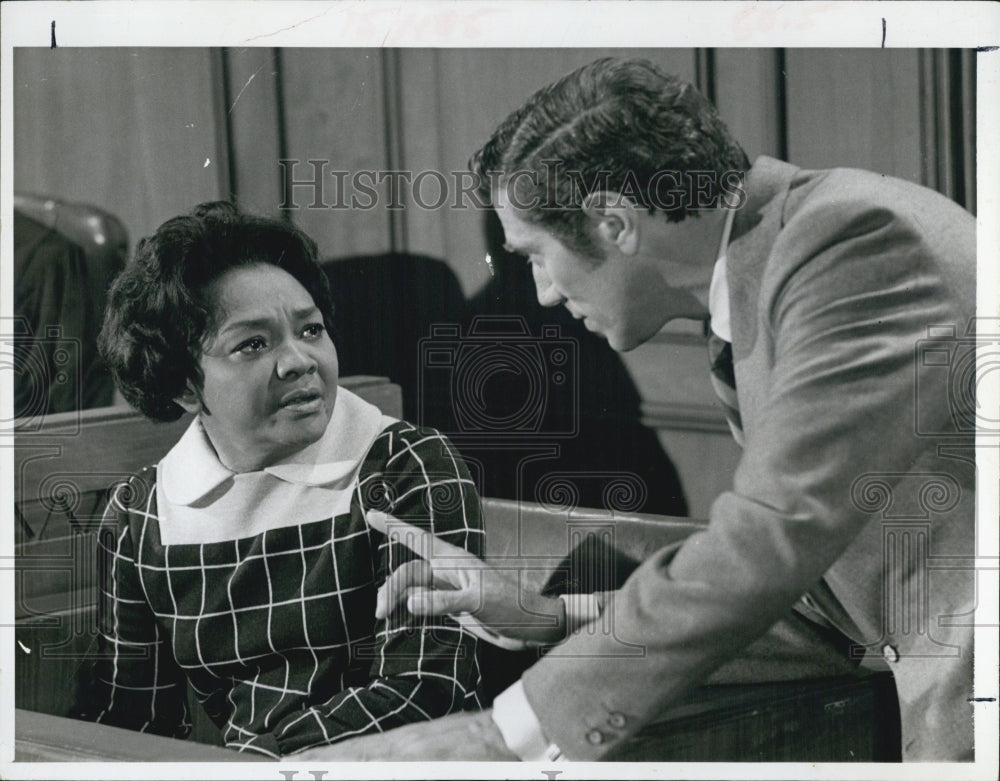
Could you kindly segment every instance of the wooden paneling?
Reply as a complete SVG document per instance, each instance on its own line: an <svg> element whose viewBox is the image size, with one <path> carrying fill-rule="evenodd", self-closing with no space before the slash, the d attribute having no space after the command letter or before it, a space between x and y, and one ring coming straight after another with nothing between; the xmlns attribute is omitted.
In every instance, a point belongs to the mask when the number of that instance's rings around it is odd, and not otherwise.
<svg viewBox="0 0 1000 781"><path fill-rule="evenodd" d="M937 190L975 213L976 209L976 162L975 149L976 119L975 100L976 78L975 53L968 50L922 50L918 53L920 65L920 104L922 125L923 183Z"/></svg>
<svg viewBox="0 0 1000 781"><path fill-rule="evenodd" d="M680 322L668 325L657 338L621 356L642 398L642 422L657 432L660 442L676 466L692 517L708 517L711 504L718 495L730 487L742 451L732 437L712 387L708 371L708 353L705 339L700 334L700 324Z"/></svg>
<svg viewBox="0 0 1000 781"><path fill-rule="evenodd" d="M345 203L344 195L357 194L360 205L356 208L309 208L314 201L311 187L297 187L293 201L301 207L289 212L294 222L316 240L323 258L390 250L390 220L387 200L380 198L367 209L365 205L370 199L350 184L352 175L370 171L372 177L389 169L388 160L382 51L377 49L284 49L281 54L282 106L286 131L285 152L288 158L302 161L295 169L295 180L312 179L313 170L306 160L327 161L323 183L323 200L326 204ZM333 171L349 171L347 193L340 192ZM265 167L277 164L265 149L257 164Z"/></svg>
<svg viewBox="0 0 1000 781"><path fill-rule="evenodd" d="M14 189L92 203L121 218L133 244L167 219L188 210L196 203L222 197L227 174L224 149L220 148L214 50L170 48L16 49L14 53Z"/></svg>
<svg viewBox="0 0 1000 781"><path fill-rule="evenodd" d="M902 49L858 49L812 50L788 49L785 55L787 71L788 158L791 163L807 168L858 167L921 183L921 155L918 51Z"/></svg>
<svg viewBox="0 0 1000 781"><path fill-rule="evenodd" d="M716 105L721 116L752 161L759 155L778 156L780 152L780 113L778 109L778 57L774 49L753 49L723 48L714 50L715 62L715 83Z"/></svg>
<svg viewBox="0 0 1000 781"><path fill-rule="evenodd" d="M280 57L277 50L268 48L226 49L221 56L225 65L225 104L221 107L228 121L233 192L241 206L252 212L276 217L280 215L283 178L278 161L281 156L281 120L279 102Z"/></svg>

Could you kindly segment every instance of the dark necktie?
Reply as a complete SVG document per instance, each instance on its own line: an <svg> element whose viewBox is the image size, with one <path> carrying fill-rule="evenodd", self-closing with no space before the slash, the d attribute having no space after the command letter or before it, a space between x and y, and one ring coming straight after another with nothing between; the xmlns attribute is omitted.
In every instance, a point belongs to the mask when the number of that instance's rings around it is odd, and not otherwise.
<svg viewBox="0 0 1000 781"><path fill-rule="evenodd" d="M737 443L742 447L744 438L737 394L731 344L710 331L708 341L712 386L722 405L731 430Z"/></svg>

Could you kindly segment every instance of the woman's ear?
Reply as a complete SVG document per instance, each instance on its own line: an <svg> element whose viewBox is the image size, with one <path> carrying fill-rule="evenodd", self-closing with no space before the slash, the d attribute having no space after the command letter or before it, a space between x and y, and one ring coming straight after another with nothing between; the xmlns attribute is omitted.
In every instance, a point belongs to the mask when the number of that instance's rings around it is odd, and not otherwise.
<svg viewBox="0 0 1000 781"><path fill-rule="evenodd" d="M615 249L624 254L631 255L635 253L639 245L639 224L637 206L633 200L627 196L613 191L597 191L585 196L581 207L593 225L595 234L604 248L608 250Z"/></svg>
<svg viewBox="0 0 1000 781"><path fill-rule="evenodd" d="M187 413L198 413L204 408L199 394L188 384L180 396L174 398L173 401L183 408Z"/></svg>

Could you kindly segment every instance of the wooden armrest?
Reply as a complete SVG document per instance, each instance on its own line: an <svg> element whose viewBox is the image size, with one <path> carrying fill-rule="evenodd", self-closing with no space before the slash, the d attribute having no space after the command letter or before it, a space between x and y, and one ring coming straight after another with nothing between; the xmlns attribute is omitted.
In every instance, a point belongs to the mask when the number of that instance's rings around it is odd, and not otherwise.
<svg viewBox="0 0 1000 781"><path fill-rule="evenodd" d="M190 762L209 761L266 761L265 757L248 753L237 753L231 750L61 717L18 709L15 713L15 761L71 762L92 761Z"/></svg>

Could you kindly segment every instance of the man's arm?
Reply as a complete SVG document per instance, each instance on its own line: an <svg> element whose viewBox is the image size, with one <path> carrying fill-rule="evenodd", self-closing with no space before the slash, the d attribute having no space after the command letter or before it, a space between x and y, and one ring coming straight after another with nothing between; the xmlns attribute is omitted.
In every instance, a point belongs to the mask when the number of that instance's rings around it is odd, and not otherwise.
<svg viewBox="0 0 1000 781"><path fill-rule="evenodd" d="M851 207L839 202L800 213L772 249L781 271L764 281L758 307L756 350L770 351L770 369L757 388L759 406L746 423L747 444L732 487L713 504L708 528L691 536L677 550L665 550L646 561L605 605L607 633L578 633L524 674L524 691L547 736L573 759L598 759L764 633L829 569L871 517L851 499L853 480L868 472L904 474L929 445L914 433L914 349L929 324L952 321L970 310L965 293L940 277L941 250L929 250L919 226L898 221L884 208ZM921 400L947 409L947 390L943 385ZM881 551L873 551L864 565L881 573ZM953 248L957 263L969 263L968 246ZM831 223L828 209L841 208L838 223ZM638 645L642 655L628 655Z"/></svg>

